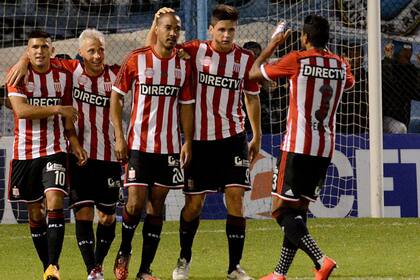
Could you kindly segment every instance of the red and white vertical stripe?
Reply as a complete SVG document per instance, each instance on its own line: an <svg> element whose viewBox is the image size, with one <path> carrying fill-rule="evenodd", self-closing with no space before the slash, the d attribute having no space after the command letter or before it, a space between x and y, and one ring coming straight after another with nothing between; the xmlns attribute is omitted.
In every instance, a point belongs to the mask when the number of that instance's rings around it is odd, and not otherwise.
<svg viewBox="0 0 420 280"><path fill-rule="evenodd" d="M314 65L327 68L341 68L346 71L345 64L335 58L324 57L320 56L310 56L300 60L299 74L291 76L289 81L290 85L290 103L288 115L287 131L282 144L282 150L292 152L324 157L331 157L334 149L335 137L335 120L336 112L344 87L344 82L340 80L326 79L303 75L303 65ZM328 100L327 112L325 118L322 122L324 129L318 129L318 121L315 115L317 110L319 110L322 103L322 94L320 90L323 85L329 85L332 89L332 97Z"/></svg>
<svg viewBox="0 0 420 280"><path fill-rule="evenodd" d="M116 75L107 65L102 75L95 77L91 77L85 73L80 63L73 71L73 92L75 88L93 95L98 95L108 99L107 106L98 106L73 98L73 106L78 109L79 117L76 127L76 131L81 145L87 152L89 158L99 160L112 161L116 161L114 153L114 131L113 127L110 123L110 98L112 87L112 83L116 80Z"/></svg>
<svg viewBox="0 0 420 280"><path fill-rule="evenodd" d="M57 115L42 119L18 119L15 115L14 144L14 148L13 159L22 160L27 160L55 154L61 152L66 152L66 141L64 135L64 127L62 118ZM64 95L68 88L69 76L65 73L53 68L46 73L42 74L37 73L30 69L27 79L22 87L8 87L8 96L17 96L29 99L34 98L57 98L61 99L61 103L64 103Z"/></svg>
<svg viewBox="0 0 420 280"><path fill-rule="evenodd" d="M182 86L186 83L187 75L187 67L186 62L180 59L175 55L168 59L160 58L153 52L151 48L144 48L132 53L123 66L113 89L121 94L125 95L130 88L134 95L133 97L132 108L127 140L129 149L152 153L164 154L179 153L181 144L179 126L179 103L194 103L189 89L183 89ZM148 95L140 92L140 85L146 85L175 86L180 87L179 96ZM130 71L134 71L134 75L130 77Z"/></svg>
<svg viewBox="0 0 420 280"><path fill-rule="evenodd" d="M252 54L235 45L232 51L225 53L221 53L213 50L208 42L193 41L189 47L195 45L195 59L194 63L195 73L195 83L194 88L196 92L195 123L195 127L194 140L215 140L222 139L233 136L244 131L244 124L245 114L242 108L242 91L254 95L259 93L259 88L257 84L249 81L247 76L253 62ZM201 83L199 78L200 72L216 76L218 78L238 79L240 82L238 89L232 89Z"/></svg>

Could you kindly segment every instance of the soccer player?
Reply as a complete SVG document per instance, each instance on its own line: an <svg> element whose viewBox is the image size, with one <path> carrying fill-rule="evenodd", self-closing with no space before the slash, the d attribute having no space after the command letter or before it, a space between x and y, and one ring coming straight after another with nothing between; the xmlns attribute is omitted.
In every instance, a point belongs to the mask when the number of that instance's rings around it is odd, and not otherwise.
<svg viewBox="0 0 420 280"><path fill-rule="evenodd" d="M136 280L150 280L159 279L152 275L150 267L158 247L163 223L162 213L165 199L170 189L182 188L183 178L182 167L187 165L191 157L191 147L193 124L193 99L190 87L190 69L189 62L181 59L177 56L175 47L180 34L181 22L179 17L173 13L167 13L160 17L152 31L157 37L156 43L151 46L132 51L126 59L120 70L111 95L111 117L115 130L116 141L115 150L117 159L124 161L128 159L124 186L128 188L128 200L123 211L122 240L115 263L114 272L117 280L128 279L128 267L132 248L131 243L145 204L146 199L148 199L146 214L143 227L143 243L141 264ZM127 143L122 131L120 99L126 95L131 89L133 96L133 103L130 122L128 130ZM181 148L180 123L184 133L184 143Z"/></svg>
<svg viewBox="0 0 420 280"><path fill-rule="evenodd" d="M121 185L121 166L113 153L114 145L114 131L110 121L110 100L112 85L116 78L119 67L104 64L105 56L105 37L100 31L93 29L86 29L79 35L79 53L83 60L83 65L77 60L59 60L58 63L73 73L73 106L79 110L79 118L77 128L77 133L79 141L88 154L89 158L85 166L78 166L74 159L70 160L71 183L70 206L74 209L76 224L76 236L79 248L86 266L89 280L97 279L104 280L102 264L115 237L116 217L116 204L119 198L119 189ZM93 230L94 206L96 206L98 218L98 223L96 231L96 241Z"/></svg>
<svg viewBox="0 0 420 280"><path fill-rule="evenodd" d="M27 55L30 61L28 77L16 86L8 85L8 94L14 112L15 122L13 157L11 164L11 177L9 189L9 200L14 201L23 201L27 203L31 236L39 257L44 267L44 280L60 279L58 263L62 248L65 224L63 209L64 197L67 193L66 180L66 133L79 164L84 164L86 160L86 154L81 147L75 134L73 123L77 118L78 113L71 105L71 77L69 73L51 65L50 58L54 50L49 33L37 30L33 30L28 36Z"/></svg>
<svg viewBox="0 0 420 280"><path fill-rule="evenodd" d="M254 61L252 53L234 44L234 40L239 13L235 8L227 5L218 5L213 9L209 31L212 37L210 41L193 40L182 45L183 50L191 56L193 73L194 89L196 96L194 140L192 146L193 157L190 165L185 169L185 205L181 212L180 219L180 238L181 250L177 265L173 273L173 279L188 279L192 253L192 244L199 225L200 214L205 200L206 193L212 193L220 191L225 193L227 209L226 233L228 241L229 254L228 279L235 279L246 280L253 279L239 266L244 246L246 221L244 217L243 197L246 190L250 190L249 165L257 155L260 148L261 134L259 89L258 84L249 80L248 73ZM248 149L248 145L244 125L245 114L242 108L242 96L245 92L245 103L252 128L253 136ZM155 21L166 12L161 9L155 14ZM156 41L149 31L148 38L148 43Z"/></svg>
<svg viewBox="0 0 420 280"><path fill-rule="evenodd" d="M73 106L78 109L79 115L76 131L79 142L88 153L89 158L86 165L82 166L78 165L75 158L71 156L69 169L71 178L70 207L74 209L76 224L76 234L77 242L87 269L88 279L104 279L102 264L115 236L116 214L115 216L116 204L119 198L119 188L121 184L121 166L113 153L115 143L113 128L110 124L110 98L112 85L115 80L119 67L104 65L105 55L105 38L102 32L94 29L85 29L79 37L79 53L83 60L83 65L77 60L66 60L52 59L53 65L65 68L72 74L72 94ZM17 81L27 70L27 58L23 57L18 65L14 67L16 72L14 76ZM98 224L96 232L96 244L93 230L94 208L96 204L98 218Z"/></svg>
<svg viewBox="0 0 420 280"><path fill-rule="evenodd" d="M286 279L287 272L298 249L303 250L312 260L315 266L315 280L327 280L337 263L322 252L315 241L309 233L306 223L309 202L314 202L319 195L334 150L336 110L344 89L350 89L354 84L354 79L348 63L340 57L330 52L327 48L329 37L329 23L325 18L314 15L310 15L305 18L300 40L304 50L291 52L273 63L265 63L279 45L284 43L291 30L276 34L256 60L249 75L251 80L261 81L265 79L270 80L275 80L279 77L287 77L290 82L290 99L286 133L282 142L277 175L277 184L272 188L273 204L272 215L284 232L284 237L280 260L273 272L259 280L273 280Z"/></svg>

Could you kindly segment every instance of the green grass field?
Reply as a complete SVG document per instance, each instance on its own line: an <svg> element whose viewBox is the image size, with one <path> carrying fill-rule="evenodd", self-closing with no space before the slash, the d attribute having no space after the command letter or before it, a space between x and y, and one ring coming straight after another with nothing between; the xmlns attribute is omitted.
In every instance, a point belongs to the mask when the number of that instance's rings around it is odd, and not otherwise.
<svg viewBox="0 0 420 280"><path fill-rule="evenodd" d="M420 219L354 219L309 219L310 231L324 252L335 259L339 267L329 279L420 279ZM42 268L34 250L27 225L0 225L0 251L2 255L0 265L0 279L42 279ZM227 243L225 233L225 221L202 221L193 246L193 260L190 276L190 280L213 280L226 279L227 253ZM247 220L247 236L243 260L241 264L249 274L257 278L273 270L278 260L282 236L278 226L271 220ZM152 268L155 274L163 280L170 279L179 252L178 229L178 222L165 222L160 245ZM76 244L74 232L74 224L67 224L64 246L60 261L62 280L79 280L87 277L81 256ZM307 256L299 252L290 270L288 279L313 279L312 264ZM140 263L141 245L141 224L133 241L133 251L129 279L134 279ZM105 279L113 279L112 266L121 237L120 232L121 224L117 224L117 236L105 263Z"/></svg>

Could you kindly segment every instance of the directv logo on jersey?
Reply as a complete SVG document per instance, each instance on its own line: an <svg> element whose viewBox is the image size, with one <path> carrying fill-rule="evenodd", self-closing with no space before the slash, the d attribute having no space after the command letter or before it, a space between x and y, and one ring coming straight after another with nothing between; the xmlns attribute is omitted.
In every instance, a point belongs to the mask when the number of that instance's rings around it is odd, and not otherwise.
<svg viewBox="0 0 420 280"><path fill-rule="evenodd" d="M82 102L101 107L109 107L109 97L99 95L88 92L75 87L74 89L73 87L73 98Z"/></svg>
<svg viewBox="0 0 420 280"><path fill-rule="evenodd" d="M239 90L239 88L241 81L240 79L218 76L206 73L200 72L199 75L199 83L216 87L220 87L231 90Z"/></svg>
<svg viewBox="0 0 420 280"><path fill-rule="evenodd" d="M61 98L53 97L38 97L40 98L34 97L30 97L32 98L28 98L28 104L35 106L52 106L61 104Z"/></svg>
<svg viewBox="0 0 420 280"><path fill-rule="evenodd" d="M340 68L327 68L318 66L304 65L303 70L303 75L305 76L309 76L319 78L335 80L344 80L345 76L345 70Z"/></svg>
<svg viewBox="0 0 420 280"><path fill-rule="evenodd" d="M151 85L141 84L140 87L140 92L142 95L157 96L177 96L179 93L180 87L176 86L168 85Z"/></svg>

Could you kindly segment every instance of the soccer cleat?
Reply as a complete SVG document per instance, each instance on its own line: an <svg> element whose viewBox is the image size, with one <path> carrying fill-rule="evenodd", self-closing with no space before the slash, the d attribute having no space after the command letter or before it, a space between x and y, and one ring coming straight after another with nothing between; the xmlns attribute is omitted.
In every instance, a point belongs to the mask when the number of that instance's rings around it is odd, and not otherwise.
<svg viewBox="0 0 420 280"><path fill-rule="evenodd" d="M136 280L161 280L155 276L152 275L152 270L151 272L150 268L148 272L141 272L141 273L139 272L136 277Z"/></svg>
<svg viewBox="0 0 420 280"><path fill-rule="evenodd" d="M227 277L228 280L253 280L255 279L251 277L238 265L237 265L235 270L228 274Z"/></svg>
<svg viewBox="0 0 420 280"><path fill-rule="evenodd" d="M57 266L55 265L50 264L47 268L44 273L44 280L60 280L60 276L59 271Z"/></svg>
<svg viewBox="0 0 420 280"><path fill-rule="evenodd" d="M334 269L335 268L337 267L336 262L332 259L326 256L325 255L324 260L322 267L318 270L314 270L315 276L315 280L327 280Z"/></svg>
<svg viewBox="0 0 420 280"><path fill-rule="evenodd" d="M102 266L99 265L92 269L88 276L87 280L104 280L104 276Z"/></svg>
<svg viewBox="0 0 420 280"><path fill-rule="evenodd" d="M279 275L273 272L259 279L260 280L286 280L286 276L284 275Z"/></svg>
<svg viewBox="0 0 420 280"><path fill-rule="evenodd" d="M189 273L191 260L189 263L185 258L178 258L177 264L175 269L173 270L172 277L173 280L185 280L189 278Z"/></svg>
<svg viewBox="0 0 420 280"><path fill-rule="evenodd" d="M129 273L128 269L131 256L131 253L127 254L128 255L124 254L120 251L120 253L119 251L115 260L114 267L114 274L116 278L116 280L126 280L128 277L128 273Z"/></svg>

